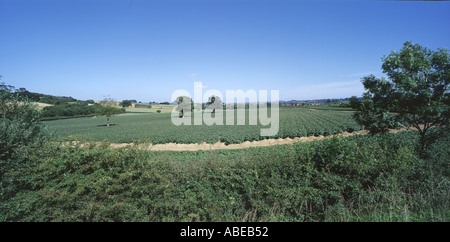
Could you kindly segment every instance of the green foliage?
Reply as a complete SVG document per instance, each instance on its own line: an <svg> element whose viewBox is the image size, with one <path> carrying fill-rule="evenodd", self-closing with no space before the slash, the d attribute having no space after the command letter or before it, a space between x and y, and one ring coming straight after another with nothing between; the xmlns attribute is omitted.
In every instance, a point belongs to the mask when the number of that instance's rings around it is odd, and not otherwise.
<svg viewBox="0 0 450 242"><path fill-rule="evenodd" d="M366 128L371 134L382 133L386 133L390 129L399 128L403 126L403 123L397 122L394 115L390 113L390 110L385 108L391 105L390 103L391 101L385 98L386 94L383 94L381 98L376 95L373 99L369 92L363 94L363 100L359 101L353 100L351 105L355 109L359 111L354 113L354 118L358 123ZM366 85L370 82L376 83L373 85L375 85L382 90L387 90L386 86L391 86L383 77L381 82L378 83L375 76L371 75L366 77L363 83Z"/></svg>
<svg viewBox="0 0 450 242"><path fill-rule="evenodd" d="M117 114L124 113L124 109L114 107L110 106L103 106L99 105L95 110L95 114L101 116L111 117L113 115Z"/></svg>
<svg viewBox="0 0 450 242"><path fill-rule="evenodd" d="M49 143L36 152L29 150L27 159L33 161L29 168L14 172L14 179L21 185L15 196L0 203L0 220L5 221L450 221L449 200L449 143L442 139L434 144L435 157L427 161L421 160L413 148L418 139L416 132L402 132L397 134L336 138L315 142L237 150L226 150L187 152L156 152L137 150L133 148L111 149L107 145L97 146L93 143L84 143L71 146Z"/></svg>
<svg viewBox="0 0 450 242"><path fill-rule="evenodd" d="M152 113L131 113L121 114L114 117L114 123L117 125L110 129L106 130L100 127L104 121L97 118L84 118L57 120L45 122L46 125L57 134L62 136L77 135L86 139L90 139L100 141L105 140L118 143L128 143L138 139L150 139L157 143L168 143L172 142L181 143L200 143L205 142L213 144L219 141L227 143L241 143L247 141L253 141L268 138L260 136L260 129L268 126L259 125L248 125L248 120L246 121L247 125L215 125L211 126L203 125L186 125L176 126L172 124L170 113L164 113L165 108L160 114ZM362 126L357 124L352 118L352 112L346 112L331 110L310 110L306 108L296 107L280 108L280 129L278 135L269 138L287 138L311 136L330 135L341 133L346 131L351 132L361 130ZM224 118L229 112L237 112L232 111L224 110ZM248 119L248 110L246 110L246 115ZM235 113L235 119L238 117Z"/></svg>
<svg viewBox="0 0 450 242"><path fill-rule="evenodd" d="M124 113L125 112L125 108L120 108L120 109L116 107L116 103L114 99L110 98L105 98L102 102L101 100L101 105L96 110L96 115L101 116L106 116L106 126L109 127L110 125L110 117L117 114Z"/></svg>
<svg viewBox="0 0 450 242"><path fill-rule="evenodd" d="M64 104L70 102L75 102L78 100L77 99L70 97L60 96L56 96L43 94L31 92L27 90L24 88L20 88L15 90L16 93L20 96L28 100L36 102L48 103L49 104L59 105Z"/></svg>
<svg viewBox="0 0 450 242"><path fill-rule="evenodd" d="M450 53L445 49L440 49L433 51L419 45L406 42L400 52L393 51L390 55L384 57L382 66L383 72L390 79L380 78L370 75L361 79L366 91L361 102L352 100L353 107L359 111L354 116L357 122L367 128L373 133L386 132L388 128L403 126L413 126L418 130L421 136L420 150L424 151L430 143L430 138L427 131L432 127L449 125L450 113L450 95L448 91L450 82Z"/></svg>
<svg viewBox="0 0 450 242"><path fill-rule="evenodd" d="M25 146L39 146L44 139L45 141L46 132L40 122L41 117L41 113L37 111L36 106L29 101L29 99L18 94L11 86L7 87L3 83L0 92L0 159L5 160L9 159L15 152Z"/></svg>
<svg viewBox="0 0 450 242"><path fill-rule="evenodd" d="M224 104L220 97L216 96L212 95L214 96L209 97L207 102L206 105L205 109L211 111L211 113L215 113L215 110L218 109L223 109Z"/></svg>
<svg viewBox="0 0 450 242"><path fill-rule="evenodd" d="M34 150L47 141L50 135L46 129L40 124L41 113L37 111L36 106L31 103L29 99L18 93L13 87L2 84L0 91L0 183L1 187L0 194L0 203L14 196L21 189L21 185L17 183L17 179L16 175L31 165L33 161L24 159L26 158L29 150Z"/></svg>
<svg viewBox="0 0 450 242"><path fill-rule="evenodd" d="M47 106L43 108L43 117L48 119L49 118L71 117L82 116L92 115L96 113L96 109L101 105L95 104L97 105L90 105L90 107L87 103L83 102L76 102L74 103L68 103L51 106Z"/></svg>
<svg viewBox="0 0 450 242"><path fill-rule="evenodd" d="M54 119L75 117L92 116L96 115L105 116L103 115L110 116L115 114L124 113L125 110L114 107L104 106L97 104L88 105L88 103L84 101L77 101L77 102L61 104L52 106L47 106L43 108L42 113L44 120L50 120Z"/></svg>
<svg viewBox="0 0 450 242"><path fill-rule="evenodd" d="M123 100L120 104L121 106L125 108L126 107L132 106L131 105L132 103L136 103L136 100Z"/></svg>
<svg viewBox="0 0 450 242"><path fill-rule="evenodd" d="M175 108L176 111L180 112L179 115L180 118L185 116L185 112L191 112L191 110L194 110L194 105L193 101L190 97L184 96L179 96L181 97L177 97L175 101L178 105Z"/></svg>

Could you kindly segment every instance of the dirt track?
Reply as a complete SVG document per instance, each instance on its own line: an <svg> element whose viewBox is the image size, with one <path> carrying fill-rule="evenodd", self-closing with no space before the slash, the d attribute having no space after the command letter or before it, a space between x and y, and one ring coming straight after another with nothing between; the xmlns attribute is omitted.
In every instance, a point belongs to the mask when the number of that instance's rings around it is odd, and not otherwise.
<svg viewBox="0 0 450 242"><path fill-rule="evenodd" d="M156 151L190 151L207 150L230 149L240 149L252 147L260 147L276 145L288 144L292 144L298 142L308 142L330 138L335 137L345 137L355 135L364 135L369 133L365 130L360 131L352 132L353 133L344 132L340 134L336 135L324 136L316 136L304 137L277 139L265 139L263 140L250 142L248 141L238 144L232 144L226 145L225 143L219 142L212 144L203 143L199 144L180 144L176 143L158 144L136 144L138 145L127 143L111 143L110 147L114 148L133 147L140 149ZM391 133L395 133L409 129L402 128L404 129L396 129L390 130Z"/></svg>

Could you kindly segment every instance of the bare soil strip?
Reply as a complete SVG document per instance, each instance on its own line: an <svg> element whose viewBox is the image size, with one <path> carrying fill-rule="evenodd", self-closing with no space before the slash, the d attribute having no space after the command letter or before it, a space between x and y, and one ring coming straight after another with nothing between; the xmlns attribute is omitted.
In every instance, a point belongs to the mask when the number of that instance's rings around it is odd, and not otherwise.
<svg viewBox="0 0 450 242"><path fill-rule="evenodd" d="M203 143L199 144L180 144L176 143L156 144L145 144L123 143L109 143L109 147L114 148L134 147L140 149L144 150L159 151L189 151L210 150L241 149L253 147L263 147L268 146L289 144L293 144L297 142L308 142L331 138L336 137L346 137L354 135L365 135L369 133L367 130L362 130L350 133L348 132L344 132L336 135L322 136L299 137L293 138L267 139L256 141L248 141L238 144L226 144L222 142L218 142L214 144ZM388 132L393 133L408 130L413 130L411 129L403 128L401 129L392 129ZM65 145L76 145L78 142L69 142ZM80 146L85 146L90 145L87 143L79 143ZM96 142L95 145L101 145L101 142Z"/></svg>

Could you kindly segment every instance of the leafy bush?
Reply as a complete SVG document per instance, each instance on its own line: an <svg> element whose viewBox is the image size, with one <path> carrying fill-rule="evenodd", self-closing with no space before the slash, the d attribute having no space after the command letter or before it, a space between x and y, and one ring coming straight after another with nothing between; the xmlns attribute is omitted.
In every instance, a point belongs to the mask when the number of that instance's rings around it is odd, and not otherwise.
<svg viewBox="0 0 450 242"><path fill-rule="evenodd" d="M2 84L0 91L0 183L1 187L0 194L0 203L8 199L16 194L16 192L22 189L22 185L17 180L17 175L20 175L23 170L30 166L33 161L27 159L28 152L36 152L36 148L42 145L49 138L49 134L46 129L40 123L41 114L31 102L25 97L16 92L13 87Z"/></svg>
<svg viewBox="0 0 450 242"><path fill-rule="evenodd" d="M3 88L0 91L0 159L5 160L11 157L14 152L25 146L39 146L45 139L47 137L45 128L40 124L41 114L37 109L35 105L30 102L27 98L15 93L13 88L2 85Z"/></svg>
<svg viewBox="0 0 450 242"><path fill-rule="evenodd" d="M413 147L420 139L415 132L402 132L397 134L335 138L314 142L236 150L222 150L187 152L155 152L139 150L130 147L114 149L85 142L70 146L52 143L43 146L39 152L29 151L28 159L34 161L28 168L16 172L14 178L22 185L16 195L0 204L0 220L11 221L450 221L450 213L448 208L450 184L448 180L449 170L449 143L442 140L436 142L435 153L431 160L421 160Z"/></svg>

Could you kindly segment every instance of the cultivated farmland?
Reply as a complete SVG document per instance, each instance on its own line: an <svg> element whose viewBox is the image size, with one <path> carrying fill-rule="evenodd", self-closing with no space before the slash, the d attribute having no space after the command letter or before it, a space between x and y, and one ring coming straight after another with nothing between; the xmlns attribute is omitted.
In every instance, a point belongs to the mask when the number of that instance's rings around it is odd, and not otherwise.
<svg viewBox="0 0 450 242"><path fill-rule="evenodd" d="M345 131L350 132L361 130L362 127L355 122L351 116L353 113L333 110L312 110L304 108L280 108L280 128L277 136L267 137L261 137L260 132L261 128L267 128L270 126L254 125L215 125L211 126L203 125L199 126L193 125L187 125L175 126L171 121L170 113L166 112L158 113L149 112L120 114L111 118L112 127L104 127L105 119L100 117L92 117L71 119L50 121L44 122L49 128L57 134L63 136L68 136L73 135L80 138L98 141L106 141L118 143L128 143L138 141L147 141L155 144L170 143L185 143L183 144L207 142L211 144L220 141L229 144L233 144L270 138L288 138L311 136L328 135L340 133Z"/></svg>

